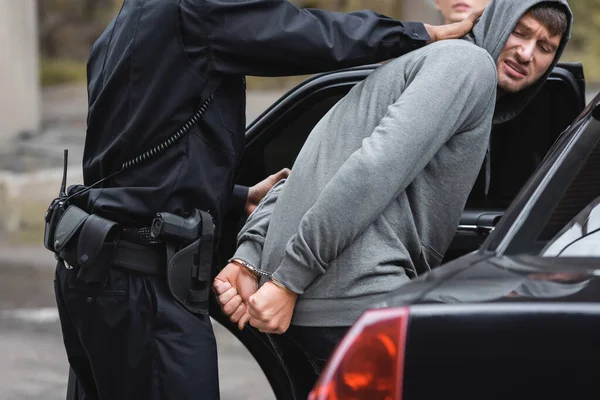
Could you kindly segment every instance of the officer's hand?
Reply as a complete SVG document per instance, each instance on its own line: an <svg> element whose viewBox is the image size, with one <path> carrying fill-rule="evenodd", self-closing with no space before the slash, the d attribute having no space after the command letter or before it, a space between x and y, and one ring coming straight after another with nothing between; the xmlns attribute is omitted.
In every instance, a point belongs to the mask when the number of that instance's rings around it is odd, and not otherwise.
<svg viewBox="0 0 600 400"><path fill-rule="evenodd" d="M244 327L249 317L247 306L250 297L255 294L258 288L258 282L255 276L245 268L235 263L230 263L218 274L214 281L213 286L219 302L225 314L230 317L232 323L237 323L240 330Z"/></svg>
<svg viewBox="0 0 600 400"><path fill-rule="evenodd" d="M286 332L290 325L298 294L278 286L270 282L266 282L254 295L250 297L249 305L250 323L255 328L264 333L270 333L281 334Z"/></svg>
<svg viewBox="0 0 600 400"><path fill-rule="evenodd" d="M432 42L449 39L457 39L461 38L470 32L478 18L481 16L484 10L483 9L473 12L464 20L460 22L439 26L434 26L426 24L424 25L430 37Z"/></svg>
<svg viewBox="0 0 600 400"><path fill-rule="evenodd" d="M264 180L249 188L248 197L245 208L245 211L248 217L251 214L271 188L279 181L288 177L290 173L290 169L286 168L275 174L271 175Z"/></svg>

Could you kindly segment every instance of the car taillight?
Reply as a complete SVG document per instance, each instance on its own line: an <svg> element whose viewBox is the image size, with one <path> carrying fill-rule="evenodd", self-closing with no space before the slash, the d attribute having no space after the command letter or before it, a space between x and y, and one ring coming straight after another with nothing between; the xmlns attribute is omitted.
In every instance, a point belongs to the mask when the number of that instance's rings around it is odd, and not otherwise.
<svg viewBox="0 0 600 400"><path fill-rule="evenodd" d="M409 313L408 308L368 310L353 326L335 350L316 385L309 396L309 400L401 400L402 396L403 371L404 367L404 355Z"/></svg>

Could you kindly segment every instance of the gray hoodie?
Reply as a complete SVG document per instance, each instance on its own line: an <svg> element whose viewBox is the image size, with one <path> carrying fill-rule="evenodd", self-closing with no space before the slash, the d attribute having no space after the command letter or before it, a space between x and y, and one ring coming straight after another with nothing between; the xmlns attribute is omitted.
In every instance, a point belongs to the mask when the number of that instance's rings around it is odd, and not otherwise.
<svg viewBox="0 0 600 400"><path fill-rule="evenodd" d="M449 40L434 43L392 61L378 68L331 109L314 128L296 160L289 178L272 189L249 219L239 235L236 257L267 271L300 296L291 323L304 326L349 326L371 305L412 278L439 265L454 235L467 199L486 154L492 122L508 120L518 114L541 86L551 70L536 85L502 100L495 113L497 80L496 61L514 27L522 15L541 0L492 0L470 36L464 40ZM568 39L566 35L555 59L556 64Z"/></svg>

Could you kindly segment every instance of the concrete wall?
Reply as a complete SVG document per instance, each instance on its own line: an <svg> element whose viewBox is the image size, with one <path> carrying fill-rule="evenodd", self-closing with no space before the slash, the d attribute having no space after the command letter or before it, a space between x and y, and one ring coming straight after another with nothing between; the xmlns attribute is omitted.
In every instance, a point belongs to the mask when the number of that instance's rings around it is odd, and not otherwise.
<svg viewBox="0 0 600 400"><path fill-rule="evenodd" d="M37 9L37 0L0 0L0 144L22 131L38 131L40 124L40 93L38 73Z"/></svg>

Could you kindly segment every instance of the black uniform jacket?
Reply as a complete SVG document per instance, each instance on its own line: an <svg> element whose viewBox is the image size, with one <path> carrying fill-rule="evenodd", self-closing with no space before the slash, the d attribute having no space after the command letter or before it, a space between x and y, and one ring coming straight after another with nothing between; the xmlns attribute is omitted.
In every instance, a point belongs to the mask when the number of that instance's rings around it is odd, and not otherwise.
<svg viewBox="0 0 600 400"><path fill-rule="evenodd" d="M90 185L118 170L123 163L158 145L176 132L192 115L206 98L214 93L214 99L201 122L193 126L187 135L155 158L123 172L91 190L81 200L87 210L118 222L125 226L148 226L156 212L164 211L181 215L196 208L210 211L218 225L229 206L242 210L247 190L233 187L234 175L243 155L245 143L245 75L274 76L314 73L381 61L396 57L425 44L429 37L422 23L404 23L367 11L343 14L317 10L302 10L283 0L126 0L120 11L91 49L88 64L89 111L83 164L84 184Z"/></svg>

